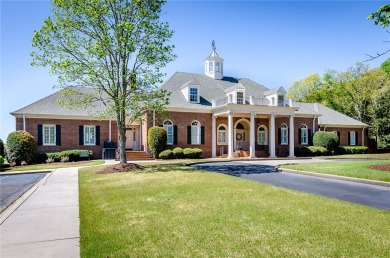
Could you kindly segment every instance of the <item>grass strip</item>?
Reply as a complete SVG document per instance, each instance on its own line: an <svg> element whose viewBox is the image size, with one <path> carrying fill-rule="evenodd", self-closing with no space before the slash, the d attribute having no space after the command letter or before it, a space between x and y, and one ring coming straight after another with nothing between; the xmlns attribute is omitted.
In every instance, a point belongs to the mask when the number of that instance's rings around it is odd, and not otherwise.
<svg viewBox="0 0 390 258"><path fill-rule="evenodd" d="M144 171L101 175L95 173L101 168L95 167L80 169L79 178L81 257L317 257L387 257L390 246L389 232L390 216L389 212L359 205L267 185L217 173L201 171L178 164L148 165Z"/></svg>

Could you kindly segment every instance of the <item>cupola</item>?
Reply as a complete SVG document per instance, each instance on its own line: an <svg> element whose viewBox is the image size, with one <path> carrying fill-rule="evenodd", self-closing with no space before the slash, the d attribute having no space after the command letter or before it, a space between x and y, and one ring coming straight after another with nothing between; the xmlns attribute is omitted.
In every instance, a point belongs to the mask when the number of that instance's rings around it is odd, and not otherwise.
<svg viewBox="0 0 390 258"><path fill-rule="evenodd" d="M213 39L212 44L212 51L210 55L210 56L205 59L205 74L210 77L214 79L218 79L219 80L223 78L223 62L224 60L220 57L218 55L216 51L215 42Z"/></svg>

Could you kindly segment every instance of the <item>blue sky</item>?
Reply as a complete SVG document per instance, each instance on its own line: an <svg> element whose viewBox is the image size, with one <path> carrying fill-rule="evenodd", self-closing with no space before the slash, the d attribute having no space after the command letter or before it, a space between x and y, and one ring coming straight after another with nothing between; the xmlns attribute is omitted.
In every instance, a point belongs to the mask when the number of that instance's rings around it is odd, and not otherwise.
<svg viewBox="0 0 390 258"><path fill-rule="evenodd" d="M215 40L218 54L224 59L224 74L229 76L244 77L251 79L269 88L274 88L282 85L287 89L293 82L316 72L322 74L327 68L343 71L357 62L367 59L366 54L372 54L389 49L390 43L383 43L389 38L386 30L367 20L367 16L387 2L381 1L168 1L161 20L167 21L175 32L172 42L176 47L175 52L179 57L164 69L168 78L176 71L203 73L203 61L211 53L211 40ZM0 91L1 101L1 113L0 138L5 141L9 132L15 130L15 120L9 113L40 99L56 91L56 78L50 75L48 68L30 67L31 40L34 30L38 30L46 17L50 15L51 6L49 1L7 1L1 0L1 87ZM368 62L371 68L378 67L390 55Z"/></svg>

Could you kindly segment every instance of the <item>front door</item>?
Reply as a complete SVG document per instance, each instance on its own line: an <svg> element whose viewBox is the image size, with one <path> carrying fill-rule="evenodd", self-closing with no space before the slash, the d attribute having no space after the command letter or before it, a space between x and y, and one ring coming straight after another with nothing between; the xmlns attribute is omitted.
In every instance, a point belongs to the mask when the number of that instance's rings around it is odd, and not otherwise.
<svg viewBox="0 0 390 258"><path fill-rule="evenodd" d="M126 149L135 150L137 150L137 137L138 131L136 127L129 127L131 128L127 128L126 133Z"/></svg>
<svg viewBox="0 0 390 258"><path fill-rule="evenodd" d="M249 150L249 137L248 130L242 129L236 129L235 136L235 150Z"/></svg>

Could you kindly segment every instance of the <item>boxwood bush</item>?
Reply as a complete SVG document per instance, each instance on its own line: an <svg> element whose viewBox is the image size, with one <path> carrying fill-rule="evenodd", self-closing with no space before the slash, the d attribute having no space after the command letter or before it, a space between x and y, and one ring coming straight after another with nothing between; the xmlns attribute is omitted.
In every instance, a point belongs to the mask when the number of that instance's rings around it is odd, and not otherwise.
<svg viewBox="0 0 390 258"><path fill-rule="evenodd" d="M4 144L1 138L0 141L0 156L5 157L5 149Z"/></svg>
<svg viewBox="0 0 390 258"><path fill-rule="evenodd" d="M201 158L202 154L203 151L201 149L197 148L185 148L183 151L184 157L187 158Z"/></svg>
<svg viewBox="0 0 390 258"><path fill-rule="evenodd" d="M2 171L4 162L4 160L3 156L0 155L0 171Z"/></svg>
<svg viewBox="0 0 390 258"><path fill-rule="evenodd" d="M177 148L173 149L173 153L175 157L175 158L179 159L184 158L183 149L179 147L175 147Z"/></svg>
<svg viewBox="0 0 390 258"><path fill-rule="evenodd" d="M165 150L159 153L159 158L162 159L173 159L175 157L172 151L173 150Z"/></svg>
<svg viewBox="0 0 390 258"><path fill-rule="evenodd" d="M328 152L326 148L318 146L309 146L305 147L296 147L294 148L294 152L296 156L319 156L326 155Z"/></svg>
<svg viewBox="0 0 390 258"><path fill-rule="evenodd" d="M368 147L364 146L340 146L337 152L340 154L363 154L368 153L369 149Z"/></svg>
<svg viewBox="0 0 390 258"><path fill-rule="evenodd" d="M28 164L32 161L36 148L36 144L33 136L25 131L14 131L9 134L7 138L6 148L7 156L7 161L11 164L19 165L23 162Z"/></svg>
<svg viewBox="0 0 390 258"><path fill-rule="evenodd" d="M162 152L166 147L167 138L167 134L164 128L162 127L155 126L148 129L148 146L150 149L152 153L154 158L157 158L160 152Z"/></svg>
<svg viewBox="0 0 390 258"><path fill-rule="evenodd" d="M71 161L69 162L79 161L86 158L80 158L80 153L89 152L90 157L92 157L93 153L91 150L66 150L66 151L47 153L46 154L47 157L46 161L47 163L58 162L66 162Z"/></svg>
<svg viewBox="0 0 390 258"><path fill-rule="evenodd" d="M339 140L338 136L335 133L331 132L319 131L315 133L313 137L313 144L314 146L318 146L326 148L327 150L333 154L334 154L337 149L339 145Z"/></svg>

